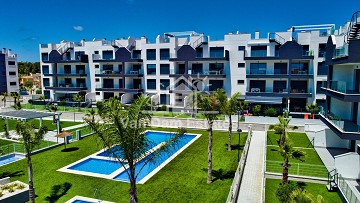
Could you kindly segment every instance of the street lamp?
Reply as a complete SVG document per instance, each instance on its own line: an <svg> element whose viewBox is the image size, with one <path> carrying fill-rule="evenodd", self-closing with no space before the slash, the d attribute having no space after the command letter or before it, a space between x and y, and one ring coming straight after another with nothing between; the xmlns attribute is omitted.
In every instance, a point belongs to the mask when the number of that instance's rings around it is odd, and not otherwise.
<svg viewBox="0 0 360 203"><path fill-rule="evenodd" d="M238 115L238 127L237 125L238 129L237 127L238 137L238 163L240 160L240 139L241 135L240 137L242 130L241 131L239 123L240 121L240 110L237 111Z"/></svg>

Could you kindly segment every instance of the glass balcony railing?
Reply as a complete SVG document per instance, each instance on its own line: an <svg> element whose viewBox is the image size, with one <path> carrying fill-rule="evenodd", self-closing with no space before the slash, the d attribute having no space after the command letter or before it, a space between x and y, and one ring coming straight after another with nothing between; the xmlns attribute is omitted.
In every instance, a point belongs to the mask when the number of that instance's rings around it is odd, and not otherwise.
<svg viewBox="0 0 360 203"><path fill-rule="evenodd" d="M343 57L348 56L348 44L346 44L343 46L335 49L334 52L333 58L339 58Z"/></svg>
<svg viewBox="0 0 360 203"><path fill-rule="evenodd" d="M330 83L328 87L329 88L332 90L344 93L346 93L347 90L346 83L345 81L330 81Z"/></svg>
<svg viewBox="0 0 360 203"><path fill-rule="evenodd" d="M332 112L329 112L327 117L325 111L322 107L319 112L323 117L327 118L330 122L332 124L338 128L345 132L356 132L356 133L360 132L360 126L356 123L352 121L344 119Z"/></svg>

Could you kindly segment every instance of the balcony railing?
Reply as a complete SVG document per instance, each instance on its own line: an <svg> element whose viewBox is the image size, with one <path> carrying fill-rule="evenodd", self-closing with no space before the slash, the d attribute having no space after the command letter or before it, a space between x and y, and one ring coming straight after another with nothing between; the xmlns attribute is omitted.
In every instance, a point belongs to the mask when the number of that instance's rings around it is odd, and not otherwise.
<svg viewBox="0 0 360 203"><path fill-rule="evenodd" d="M291 72L292 75L308 75L309 74L309 70L305 69L292 69Z"/></svg>
<svg viewBox="0 0 360 203"><path fill-rule="evenodd" d="M101 70L95 70L95 74L105 74L109 75L114 74L122 74L122 72L120 71L104 70L100 71Z"/></svg>
<svg viewBox="0 0 360 203"><path fill-rule="evenodd" d="M330 81L330 84L328 86L329 89L340 92L345 93L346 93L347 90L346 83L345 81Z"/></svg>
<svg viewBox="0 0 360 203"><path fill-rule="evenodd" d="M329 112L327 117L326 117L324 109L320 109L320 112L319 112L322 116L326 118L335 126L345 132L360 132L360 126L356 123L352 121L344 119L332 112Z"/></svg>
<svg viewBox="0 0 360 203"><path fill-rule="evenodd" d="M305 89L296 88L292 88L290 91L290 93L307 93L309 92Z"/></svg>
<svg viewBox="0 0 360 203"><path fill-rule="evenodd" d="M343 46L335 49L334 52L333 58L339 58L343 57L348 56L348 44L346 44Z"/></svg>
<svg viewBox="0 0 360 203"><path fill-rule="evenodd" d="M114 60L114 58L108 58L104 59L100 54L93 54L92 56L94 61L95 60Z"/></svg>

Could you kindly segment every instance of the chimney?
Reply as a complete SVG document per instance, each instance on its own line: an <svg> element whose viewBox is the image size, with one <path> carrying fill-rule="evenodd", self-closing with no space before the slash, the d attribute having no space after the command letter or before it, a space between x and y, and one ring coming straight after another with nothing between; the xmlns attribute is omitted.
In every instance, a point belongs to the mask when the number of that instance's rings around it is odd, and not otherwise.
<svg viewBox="0 0 360 203"><path fill-rule="evenodd" d="M259 39L260 37L260 31L255 31L255 39Z"/></svg>
<svg viewBox="0 0 360 203"><path fill-rule="evenodd" d="M3 48L2 50L2 54L6 54L6 48Z"/></svg>
<svg viewBox="0 0 360 203"><path fill-rule="evenodd" d="M12 56L12 50L10 49L8 49L8 56Z"/></svg>

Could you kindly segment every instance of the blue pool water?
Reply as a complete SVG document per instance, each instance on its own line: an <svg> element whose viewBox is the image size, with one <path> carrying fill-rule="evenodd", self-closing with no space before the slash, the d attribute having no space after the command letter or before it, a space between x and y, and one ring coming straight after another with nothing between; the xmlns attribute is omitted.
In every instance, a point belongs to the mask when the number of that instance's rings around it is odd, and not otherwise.
<svg viewBox="0 0 360 203"><path fill-rule="evenodd" d="M97 159L93 158L89 158L73 166L69 167L69 169L77 170L87 172L97 173L101 174L108 175L112 173L121 167L121 164L116 161L106 160Z"/></svg>
<svg viewBox="0 0 360 203"><path fill-rule="evenodd" d="M93 203L95 202L90 202L82 200L76 200L71 203Z"/></svg>
<svg viewBox="0 0 360 203"><path fill-rule="evenodd" d="M196 135L184 134L175 144L175 145L165 152L162 152L156 159L156 161L152 162L146 163L149 158L153 156L153 154L148 155L148 156L136 163L136 174L139 169L143 168L137 178L137 182L141 181L141 180L159 166L180 149L196 137ZM69 169L108 175L112 173L121 167L121 164L116 161L99 159L93 157L85 160L73 166L69 167ZM163 142L167 141L176 135L173 133L148 131L144 134L151 143L147 150L149 150L154 147ZM129 182L129 178L125 170L123 172L117 175L114 179ZM107 151L103 151L95 156L106 157L112 157ZM120 149L117 145L112 150L117 153L118 157L120 154Z"/></svg>
<svg viewBox="0 0 360 203"><path fill-rule="evenodd" d="M16 154L10 154L8 155L7 155L0 157L0 166L13 162L17 161L18 160L22 159L26 156L22 155Z"/></svg>

